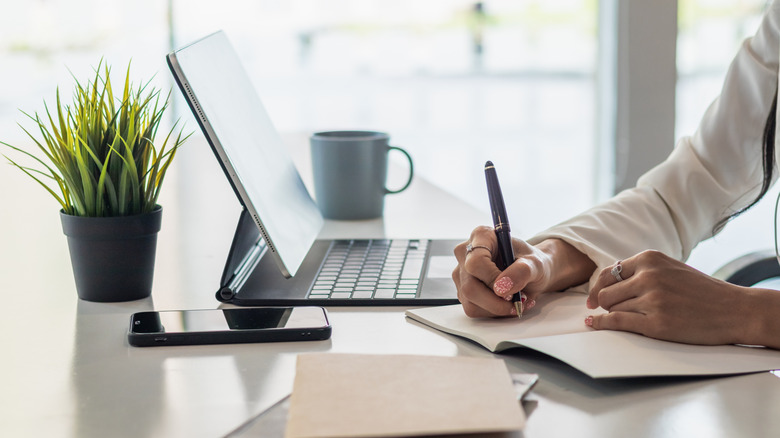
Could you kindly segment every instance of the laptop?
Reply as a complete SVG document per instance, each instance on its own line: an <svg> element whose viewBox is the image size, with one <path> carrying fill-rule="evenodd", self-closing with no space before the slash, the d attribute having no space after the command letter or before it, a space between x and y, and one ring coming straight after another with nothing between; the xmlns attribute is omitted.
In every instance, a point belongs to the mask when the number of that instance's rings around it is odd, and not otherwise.
<svg viewBox="0 0 780 438"><path fill-rule="evenodd" d="M453 250L458 241L417 239L403 240L317 240L325 220L304 184L288 152L257 94L237 54L224 33L219 31L167 55L167 61L175 80L243 207L216 297L219 301L240 305L348 305L365 306L388 305L432 305L457 303L456 289L450 275L454 263Z"/></svg>

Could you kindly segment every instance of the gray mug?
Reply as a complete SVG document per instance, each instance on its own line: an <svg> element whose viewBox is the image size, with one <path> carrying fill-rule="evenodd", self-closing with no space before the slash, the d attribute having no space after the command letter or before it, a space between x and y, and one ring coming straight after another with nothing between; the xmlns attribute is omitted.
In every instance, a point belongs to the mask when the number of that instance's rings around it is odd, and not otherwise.
<svg viewBox="0 0 780 438"><path fill-rule="evenodd" d="M368 131L331 131L314 133L310 139L315 195L317 203L324 217L329 219L348 220L368 219L381 217L383 213L385 195L400 193L410 185L414 173L412 159L408 152L401 148L389 145L389 137L387 133ZM393 190L386 188L388 161L388 155L391 150L397 150L405 155L409 163L409 177L401 189Z"/></svg>

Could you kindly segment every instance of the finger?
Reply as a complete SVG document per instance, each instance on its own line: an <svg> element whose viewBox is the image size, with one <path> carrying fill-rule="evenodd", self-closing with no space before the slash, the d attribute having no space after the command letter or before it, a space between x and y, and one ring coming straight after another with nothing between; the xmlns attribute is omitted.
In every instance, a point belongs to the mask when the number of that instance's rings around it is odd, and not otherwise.
<svg viewBox="0 0 780 438"><path fill-rule="evenodd" d="M455 246L453 252L459 265L462 265L465 259L467 246L469 243L468 241L464 241Z"/></svg>
<svg viewBox="0 0 780 438"><path fill-rule="evenodd" d="M587 301L587 307L593 309L598 308L601 304L599 301L599 295L602 289L609 287L619 282L616 274L620 276L624 281L634 275L635 269L634 256L627 259L616 263L601 270L596 281L590 291ZM618 263L620 267L618 268Z"/></svg>
<svg viewBox="0 0 780 438"><path fill-rule="evenodd" d="M455 246L454 250L454 254L459 263L463 263L468 255L476 249L480 249L483 251L492 252L493 244L490 240L490 237L482 237L482 233L478 233L475 230L467 241L462 242ZM470 245L472 248L470 252L469 248ZM487 248L487 249L481 247L483 246Z"/></svg>
<svg viewBox="0 0 780 438"><path fill-rule="evenodd" d="M481 281L465 272L461 271L459 280L458 297L467 315L473 317L498 316L508 316L513 314L515 309L512 303L497 296Z"/></svg>
<svg viewBox="0 0 780 438"><path fill-rule="evenodd" d="M470 242L472 249L470 252L465 253L462 264L466 272L484 282L485 284L492 285L496 278L501 272L495 263L493 255L496 244L495 233L492 233L492 239L488 236L474 236Z"/></svg>
<svg viewBox="0 0 780 438"><path fill-rule="evenodd" d="M460 265L457 265L453 270L451 276L454 283L456 287L456 290L460 291L461 288L460 283L460 273L461 269Z"/></svg>
<svg viewBox="0 0 780 438"><path fill-rule="evenodd" d="M531 260L524 258L519 258L496 277L493 286L494 292L499 296L504 298L509 297L523 290L530 281L540 275L540 267ZM528 298L534 298L539 294L528 291L524 291Z"/></svg>
<svg viewBox="0 0 780 438"><path fill-rule="evenodd" d="M463 264L467 256L477 250L489 253L492 258L493 248L495 247L497 239L491 227L481 226L473 230L468 240L457 245L454 249L454 253L459 264ZM469 246L471 246L471 251L469 251Z"/></svg>
<svg viewBox="0 0 780 438"><path fill-rule="evenodd" d="M628 312L635 313L643 315L647 315L647 312L641 308L640 298L641 297L637 296L633 298L629 298L623 301L610 305L607 310L610 312Z"/></svg>
<svg viewBox="0 0 780 438"><path fill-rule="evenodd" d="M606 314L590 316L586 319L586 324L597 330L612 330L625 331L643 334L646 318L642 314L631 312L611 312Z"/></svg>
<svg viewBox="0 0 780 438"><path fill-rule="evenodd" d="M598 306L599 306L609 311L617 310L615 307L625 303L638 297L638 289L630 284L627 279L622 282L615 283L608 287L602 289L598 292L597 297Z"/></svg>

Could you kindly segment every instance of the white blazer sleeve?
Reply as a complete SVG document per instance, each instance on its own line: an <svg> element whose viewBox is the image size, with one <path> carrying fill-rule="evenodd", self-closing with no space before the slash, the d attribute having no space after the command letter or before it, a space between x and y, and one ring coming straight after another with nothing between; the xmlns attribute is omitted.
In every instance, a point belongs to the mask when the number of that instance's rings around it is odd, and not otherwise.
<svg viewBox="0 0 780 438"><path fill-rule="evenodd" d="M533 245L551 237L562 239L590 257L598 267L588 283L575 289L583 290L591 286L600 270L646 249L655 249L684 261L699 242L712 236L714 228L718 221L750 203L759 192L762 180L762 148L764 128L778 84L778 65L780 25L780 0L769 7L755 36L745 41L729 68L720 97L708 108L695 134L680 140L668 158L640 178L636 187L622 192L612 199L528 239Z"/></svg>

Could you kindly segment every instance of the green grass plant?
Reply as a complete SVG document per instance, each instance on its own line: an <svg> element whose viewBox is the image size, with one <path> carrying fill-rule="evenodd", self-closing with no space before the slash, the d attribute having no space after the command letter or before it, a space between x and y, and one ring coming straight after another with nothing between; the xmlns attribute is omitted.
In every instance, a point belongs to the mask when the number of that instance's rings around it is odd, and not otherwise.
<svg viewBox="0 0 780 438"><path fill-rule="evenodd" d="M44 101L45 115L22 113L34 122L40 134L39 139L20 124L25 133L33 140L40 155L0 141L5 146L35 161L38 168L26 166L5 155L9 162L43 186L59 203L67 215L95 217L136 215L152 211L156 206L164 178L178 149L190 135L183 135L183 130L176 131L176 122L161 143L154 144L157 131L169 101L170 93L162 100L160 91L150 86L148 81L135 89L130 81L130 66L128 66L121 98L115 97L110 80L111 67L101 61L96 69L94 78L83 84L74 78L76 83L71 105L62 104L58 87L56 94L56 110L52 112Z"/></svg>

